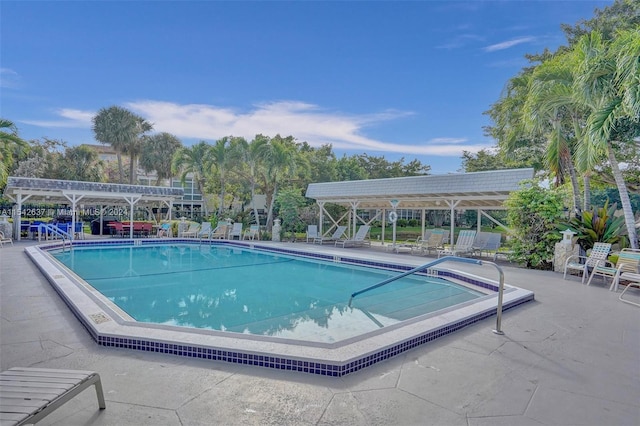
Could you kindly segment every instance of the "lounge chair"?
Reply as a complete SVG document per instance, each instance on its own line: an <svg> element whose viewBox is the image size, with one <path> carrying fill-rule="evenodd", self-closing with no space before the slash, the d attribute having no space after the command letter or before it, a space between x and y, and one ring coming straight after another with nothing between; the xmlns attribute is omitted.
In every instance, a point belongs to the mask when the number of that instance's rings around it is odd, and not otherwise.
<svg viewBox="0 0 640 426"><path fill-rule="evenodd" d="M210 236L211 239L227 239L228 225L225 223L222 224L219 224L212 232Z"/></svg>
<svg viewBox="0 0 640 426"><path fill-rule="evenodd" d="M106 408L102 385L99 374L91 371L67 370L36 368L12 368L0 374L0 393L1 397L0 410L0 425L20 425L37 423L90 386L95 387L99 407L101 410Z"/></svg>
<svg viewBox="0 0 640 426"><path fill-rule="evenodd" d="M588 270L600 265L604 266L611 248L611 244L598 242L593 244L594 245L589 256L572 255L567 258L565 262L563 279L566 279L567 272L572 271L570 270L579 271L582 275L582 283L584 284L585 279L590 274Z"/></svg>
<svg viewBox="0 0 640 426"><path fill-rule="evenodd" d="M242 222L238 222L234 223L232 228L229 234L229 240L233 240L237 237L238 241L242 239L242 234L243 226Z"/></svg>
<svg viewBox="0 0 640 426"><path fill-rule="evenodd" d="M182 232L180 236L182 238L196 238L197 234L198 233L200 228L200 224L196 223L190 223L189 228L185 231Z"/></svg>
<svg viewBox="0 0 640 426"><path fill-rule="evenodd" d="M5 237L4 233L0 231L0 246L1 248L4 244L9 243L13 246L13 242L12 238L8 237Z"/></svg>
<svg viewBox="0 0 640 426"><path fill-rule="evenodd" d="M317 225L308 225L307 230L306 237L306 241L307 243L311 242L313 243L315 239L319 237L318 233L318 229Z"/></svg>
<svg viewBox="0 0 640 426"><path fill-rule="evenodd" d="M162 223L158 229L157 233L157 237L170 237L172 236L171 223Z"/></svg>
<svg viewBox="0 0 640 426"><path fill-rule="evenodd" d="M371 242L365 238L370 231L370 226L366 225L361 225L358 229L355 236L351 239L340 239L334 242L334 246L350 247L361 247L366 245L370 246Z"/></svg>
<svg viewBox="0 0 640 426"><path fill-rule="evenodd" d="M488 255L493 254L493 260L495 261L497 257L497 253L501 246L501 240L502 236L500 233L486 232L479 232L476 236L472 247L473 251L473 254L482 257L482 253L484 252Z"/></svg>
<svg viewBox="0 0 640 426"><path fill-rule="evenodd" d="M614 279L616 288L621 280L626 282L627 280L626 287L619 296L619 300L625 303L631 304L640 307L640 303L629 300L623 298L624 294L631 288L635 287L640 288L640 273L623 272L616 275Z"/></svg>
<svg viewBox="0 0 640 426"><path fill-rule="evenodd" d="M334 243L342 238L343 235L347 228L347 226L341 226L343 225L339 226L338 226L332 235L327 237L323 236L320 236L314 239L313 242L315 244Z"/></svg>
<svg viewBox="0 0 640 426"><path fill-rule="evenodd" d="M259 235L260 229L259 225L255 224L251 224L249 229L246 230L243 235L243 239L246 240L255 240L257 237L259 240Z"/></svg>
<svg viewBox="0 0 640 426"><path fill-rule="evenodd" d="M640 250L636 249L622 249L618 255L618 259L615 265L608 261L601 265L594 267L587 283L589 285L595 275L600 275L606 283L606 277L611 277L613 278L610 290L617 291L618 285L618 281L615 280L616 275L620 275L625 272L637 273L640 266Z"/></svg>
<svg viewBox="0 0 640 426"><path fill-rule="evenodd" d="M454 246L447 248L438 250L438 257L449 255L454 256L458 256L473 253L473 244L475 240L476 232L475 230L461 230Z"/></svg>
<svg viewBox="0 0 640 426"><path fill-rule="evenodd" d="M212 223L207 222L203 222L199 230L196 235L196 238L203 239L210 239L212 231L211 224Z"/></svg>
<svg viewBox="0 0 640 426"><path fill-rule="evenodd" d="M411 254L417 253L421 255L425 254L429 254L432 250L436 251L437 250L443 248L443 241L445 237L447 231L443 229L432 229L429 234L428 239L422 240L420 244L415 247L411 252Z"/></svg>

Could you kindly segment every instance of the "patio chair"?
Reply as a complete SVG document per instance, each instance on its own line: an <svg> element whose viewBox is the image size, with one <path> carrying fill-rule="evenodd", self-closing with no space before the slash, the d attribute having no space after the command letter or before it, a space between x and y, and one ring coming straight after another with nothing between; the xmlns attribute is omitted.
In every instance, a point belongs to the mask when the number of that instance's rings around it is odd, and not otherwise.
<svg viewBox="0 0 640 426"><path fill-rule="evenodd" d="M640 303L629 300L623 298L624 294L631 288L635 287L640 289L640 273L626 272L617 273L614 279L615 283L615 289L619 285L620 281L626 281L626 287L619 296L619 300L625 303L631 304L640 307Z"/></svg>
<svg viewBox="0 0 640 426"><path fill-rule="evenodd" d="M13 246L13 242L12 238L8 237L5 237L4 233L0 231L0 246L1 248L4 244L9 243Z"/></svg>
<svg viewBox="0 0 640 426"><path fill-rule="evenodd" d="M371 242L365 238L370 231L370 226L366 225L361 225L355 235L352 239L340 239L334 242L334 246L342 246L343 248L350 247L361 247L366 245L370 246Z"/></svg>
<svg viewBox="0 0 640 426"><path fill-rule="evenodd" d="M340 240L344 234L348 226L344 226L340 225L342 226L338 226L332 235L327 237L323 236L319 236L313 240L313 244L335 243L335 241Z"/></svg>
<svg viewBox="0 0 640 426"><path fill-rule="evenodd" d="M319 237L318 233L318 229L317 225L308 225L307 229L306 238L306 242L308 243L311 241L313 243L315 239Z"/></svg>
<svg viewBox="0 0 640 426"><path fill-rule="evenodd" d="M590 274L588 270L600 265L604 266L611 248L611 243L606 243L596 242L594 245L589 256L572 255L567 258L565 262L563 279L566 279L567 273L572 270L575 271L579 271L582 275L582 283L584 284L585 279Z"/></svg>
<svg viewBox="0 0 640 426"><path fill-rule="evenodd" d="M106 408L100 374L90 371L49 369L41 368L12 368L0 373L0 392L1 396L0 413L0 424L5 425L15 425L34 424L40 421L89 387L94 385L98 401L98 405L101 410Z"/></svg>
<svg viewBox="0 0 640 426"><path fill-rule="evenodd" d="M225 239L227 238L228 226L226 223L221 223L223 224L220 224L214 229L210 235L210 239Z"/></svg>
<svg viewBox="0 0 640 426"><path fill-rule="evenodd" d="M637 273L640 266L640 250L636 249L622 249L618 255L618 259L615 265L608 261L605 261L604 264L600 265L594 267L587 283L589 286L595 274L603 277L603 282L606 282L606 277L611 277L613 278L610 290L617 291L618 283L615 278L616 276L626 272Z"/></svg>
<svg viewBox="0 0 640 426"><path fill-rule="evenodd" d="M479 232L476 237L472 246L473 254L482 257L482 253L484 252L488 255L493 252L493 260L495 261L497 257L497 253L500 248L502 235L500 233L486 232Z"/></svg>
<svg viewBox="0 0 640 426"><path fill-rule="evenodd" d="M200 228L200 224L193 222L195 223L190 223L189 228L185 231L182 232L180 236L182 238L196 238L197 234L198 233Z"/></svg>
<svg viewBox="0 0 640 426"><path fill-rule="evenodd" d="M211 223L209 222L203 222L199 230L196 235L197 238L202 239L210 239L210 237L212 232Z"/></svg>
<svg viewBox="0 0 640 426"><path fill-rule="evenodd" d="M229 240L233 240L237 237L238 240L241 240L242 238L243 225L242 222L238 222L234 223L231 230L229 234Z"/></svg>
<svg viewBox="0 0 640 426"><path fill-rule="evenodd" d="M438 258L445 255L458 256L473 253L473 244L475 240L476 232L475 230L461 230L456 241L455 245L448 248L438 250Z"/></svg>
<svg viewBox="0 0 640 426"><path fill-rule="evenodd" d="M411 254L417 253L421 255L425 254L429 254L433 250L437 250L443 247L443 242L445 235L445 229L432 229L429 234L429 237L426 239L421 241L419 245L412 249Z"/></svg>
<svg viewBox="0 0 640 426"><path fill-rule="evenodd" d="M172 236L171 223L162 223L158 229L157 233L157 237L170 237Z"/></svg>
<svg viewBox="0 0 640 426"><path fill-rule="evenodd" d="M255 240L257 236L259 240L259 232L260 230L259 225L255 224L251 224L249 229L246 230L243 235L243 239L246 240Z"/></svg>

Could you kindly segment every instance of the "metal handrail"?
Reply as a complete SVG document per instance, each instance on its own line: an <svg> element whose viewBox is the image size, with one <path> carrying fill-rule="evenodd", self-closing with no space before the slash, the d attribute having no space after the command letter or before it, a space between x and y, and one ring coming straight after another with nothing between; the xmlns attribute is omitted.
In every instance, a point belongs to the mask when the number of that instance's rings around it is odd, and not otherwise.
<svg viewBox="0 0 640 426"><path fill-rule="evenodd" d="M499 274L498 302L496 328L493 332L500 335L504 334L501 329L502 311L504 284L504 274L502 269L497 264L488 261L484 262L478 259L465 258L453 256L446 256L404 272L400 274L382 281L371 286L355 292L351 294L348 304L350 308L354 298L359 295L369 291L383 286L399 279L446 261L450 261L473 264L480 266L484 264L492 265L498 270Z"/></svg>
<svg viewBox="0 0 640 426"><path fill-rule="evenodd" d="M62 239L62 246L64 251L65 243L65 238L68 238L69 242L70 248L72 248L72 239L71 234L68 233L63 231L56 226L49 224L39 224L38 227L38 231L40 234L43 229L59 235Z"/></svg>

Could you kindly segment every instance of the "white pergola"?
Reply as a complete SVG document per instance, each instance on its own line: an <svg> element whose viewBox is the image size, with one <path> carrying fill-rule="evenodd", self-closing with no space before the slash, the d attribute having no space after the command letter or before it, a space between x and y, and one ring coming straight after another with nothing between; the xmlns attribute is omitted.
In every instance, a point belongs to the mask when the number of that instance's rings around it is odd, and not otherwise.
<svg viewBox="0 0 640 426"><path fill-rule="evenodd" d="M478 210L478 229L483 215L495 223L505 226L487 214L487 210L505 210L504 202L511 192L520 189L520 182L534 178L534 170L529 168L454 174L418 176L395 178L319 183L313 183L308 186L306 197L314 199L320 208L319 232L323 234L322 226L324 221L324 215L328 216L335 227L348 214L352 236L356 231L358 221L364 224L370 224L373 220L386 217L387 210L406 209L422 209L422 235L425 231L425 211L430 210L450 210L452 219L450 234L453 238L455 210ZM344 206L350 209L341 218L332 218L325 208L327 203ZM367 221L362 219L357 213L358 209L376 210L375 216ZM386 221L382 220L383 234Z"/></svg>
<svg viewBox="0 0 640 426"><path fill-rule="evenodd" d="M184 191L180 188L88 182L18 177L9 176L3 195L17 204L13 214L14 226L14 234L19 241L20 239L21 212L23 204L27 201L31 203L59 203L70 204L72 211L72 229L75 229L76 212L79 204L99 207L101 223L104 206L128 206L130 214L130 220L133 221L133 214L135 205L150 205L154 203L163 203L168 207L169 217L174 200L182 198ZM133 226L130 230L130 237L133 238Z"/></svg>

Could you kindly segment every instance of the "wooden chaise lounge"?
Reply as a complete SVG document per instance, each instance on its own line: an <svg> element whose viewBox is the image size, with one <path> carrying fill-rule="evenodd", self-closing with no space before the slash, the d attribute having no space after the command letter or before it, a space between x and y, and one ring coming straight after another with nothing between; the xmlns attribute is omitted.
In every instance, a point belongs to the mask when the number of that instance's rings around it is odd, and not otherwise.
<svg viewBox="0 0 640 426"><path fill-rule="evenodd" d="M91 371L67 370L36 368L24 368L16 367L0 373L0 422L1 426L33 424L38 422L90 386L95 386L99 408L104 410L106 406L102 386L99 374Z"/></svg>

